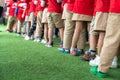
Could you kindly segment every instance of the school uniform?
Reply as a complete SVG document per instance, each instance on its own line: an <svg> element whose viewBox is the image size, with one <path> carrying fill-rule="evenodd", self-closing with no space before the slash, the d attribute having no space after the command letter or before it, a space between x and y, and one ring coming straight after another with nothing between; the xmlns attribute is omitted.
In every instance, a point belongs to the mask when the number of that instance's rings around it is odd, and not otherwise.
<svg viewBox="0 0 120 80"><path fill-rule="evenodd" d="M7 25L7 31L11 32L13 29L14 24L16 24L17 20L15 14L14 15L15 10L17 7L17 2L15 2L11 1L9 7L10 7L8 20Z"/></svg>
<svg viewBox="0 0 120 80"><path fill-rule="evenodd" d="M72 13L73 9L75 0L67 0L67 4L66 2L67 6L67 9L65 15L66 19L65 23L64 34L63 47L64 49L69 50L70 50L72 39L73 34L74 32L75 22L72 21L73 11Z"/></svg>
<svg viewBox="0 0 120 80"><path fill-rule="evenodd" d="M101 0L97 0L96 13L95 23L94 27L94 31L106 31L107 22L109 9L110 4L110 0L103 0L105 1Z"/></svg>
<svg viewBox="0 0 120 80"><path fill-rule="evenodd" d="M55 0L48 0L48 26L53 28L54 27L56 26L58 28L63 28L63 21L61 19L62 16L62 12L63 10L61 6L62 2L61 3L57 3L57 1Z"/></svg>
<svg viewBox="0 0 120 80"><path fill-rule="evenodd" d="M18 35L21 34L21 29L23 26L23 25L25 18L25 11L27 7L27 3L24 1L19 1L18 4L18 11L17 18L18 22L17 31Z"/></svg>
<svg viewBox="0 0 120 80"><path fill-rule="evenodd" d="M120 0L110 0L109 17L108 15L108 18L107 23L106 34L104 40L104 42L100 57L100 63L98 67L100 72L107 73L109 68L112 63L113 59L120 50L120 21L119 23L120 19Z"/></svg>
<svg viewBox="0 0 120 80"><path fill-rule="evenodd" d="M94 8L94 0L75 0L73 11L74 13L72 20L74 20L77 21L75 20L80 21L91 21L92 19Z"/></svg>
<svg viewBox="0 0 120 80"><path fill-rule="evenodd" d="M36 7L37 9L37 25L35 35L35 37L39 37L37 36L41 37L42 35L42 27L43 27L42 23L42 19L43 11L45 7L46 6L41 6L41 2L43 1L39 0L38 1L38 3Z"/></svg>

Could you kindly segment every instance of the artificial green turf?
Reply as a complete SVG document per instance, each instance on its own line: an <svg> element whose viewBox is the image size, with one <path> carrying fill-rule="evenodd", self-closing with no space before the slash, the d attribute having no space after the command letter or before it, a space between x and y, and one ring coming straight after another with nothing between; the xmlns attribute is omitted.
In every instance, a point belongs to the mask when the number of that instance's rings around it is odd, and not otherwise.
<svg viewBox="0 0 120 80"><path fill-rule="evenodd" d="M109 73L109 77L104 79L100 78L97 77L91 74L90 73L89 71L90 67L88 63L88 62L81 61L78 57L74 57L69 55L70 54L63 54L59 52L58 53L57 47L59 43L59 39L55 40L54 47L52 48L45 47L42 43L38 43L31 41L26 41L22 38L24 37L16 36L16 34L14 33L9 33L5 32L5 26L1 25L0 26L0 30L2 30L2 32L0 32L0 80L120 80L120 68L116 69L110 69Z"/></svg>

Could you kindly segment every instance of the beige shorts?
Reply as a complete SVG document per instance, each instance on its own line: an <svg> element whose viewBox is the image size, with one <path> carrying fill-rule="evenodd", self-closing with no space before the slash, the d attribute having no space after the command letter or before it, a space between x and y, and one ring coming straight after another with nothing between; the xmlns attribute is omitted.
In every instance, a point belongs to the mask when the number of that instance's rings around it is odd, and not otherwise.
<svg viewBox="0 0 120 80"><path fill-rule="evenodd" d="M45 8L43 12L42 21L42 23L48 23L47 15L48 11L48 8Z"/></svg>
<svg viewBox="0 0 120 80"><path fill-rule="evenodd" d="M25 21L29 21L29 16L25 16Z"/></svg>
<svg viewBox="0 0 120 80"><path fill-rule="evenodd" d="M34 12L31 12L29 16L29 21L34 20Z"/></svg>
<svg viewBox="0 0 120 80"><path fill-rule="evenodd" d="M107 21L108 17L108 13L98 12L97 11L96 15L94 27L94 31L106 31Z"/></svg>
<svg viewBox="0 0 120 80"><path fill-rule="evenodd" d="M72 19L74 21L91 21L92 20L92 16L81 14L74 13Z"/></svg>
<svg viewBox="0 0 120 80"><path fill-rule="evenodd" d="M63 28L63 20L61 19L62 15L63 14L57 13L52 13L48 12L47 16L48 20L48 25L49 29L50 27Z"/></svg>
<svg viewBox="0 0 120 80"><path fill-rule="evenodd" d="M62 19L66 19L65 12L66 14L67 8L67 4L65 4L63 10Z"/></svg>
<svg viewBox="0 0 120 80"><path fill-rule="evenodd" d="M90 24L90 30L89 34L96 35L100 34L99 33L95 31L94 30L95 18L94 16Z"/></svg>

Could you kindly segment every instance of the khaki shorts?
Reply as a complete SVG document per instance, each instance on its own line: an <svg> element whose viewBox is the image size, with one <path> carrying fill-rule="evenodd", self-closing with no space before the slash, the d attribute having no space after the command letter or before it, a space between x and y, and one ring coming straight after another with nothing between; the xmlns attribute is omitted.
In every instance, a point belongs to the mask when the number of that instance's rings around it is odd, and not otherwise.
<svg viewBox="0 0 120 80"><path fill-rule="evenodd" d="M25 16L25 21L29 21L29 16Z"/></svg>
<svg viewBox="0 0 120 80"><path fill-rule="evenodd" d="M62 19L66 19L65 12L66 14L67 8L67 4L65 4L63 9L65 10L63 10Z"/></svg>
<svg viewBox="0 0 120 80"><path fill-rule="evenodd" d="M48 8L45 8L43 12L42 21L42 23L48 23L47 15L48 11Z"/></svg>
<svg viewBox="0 0 120 80"><path fill-rule="evenodd" d="M100 34L99 33L95 31L94 30L95 18L94 16L93 18L90 25L90 30L89 34L96 35Z"/></svg>
<svg viewBox="0 0 120 80"><path fill-rule="evenodd" d="M52 13L48 12L47 16L48 20L48 25L50 29L50 27L63 28L63 20L61 19L62 15L63 14L57 13Z"/></svg>
<svg viewBox="0 0 120 80"><path fill-rule="evenodd" d="M80 14L74 13L72 19L74 21L91 21L92 20L92 16Z"/></svg>
<svg viewBox="0 0 120 80"><path fill-rule="evenodd" d="M94 27L94 31L106 31L107 21L108 17L108 13L98 12L97 11L96 15Z"/></svg>
<svg viewBox="0 0 120 80"><path fill-rule="evenodd" d="M34 20L34 12L31 12L29 16L29 21Z"/></svg>

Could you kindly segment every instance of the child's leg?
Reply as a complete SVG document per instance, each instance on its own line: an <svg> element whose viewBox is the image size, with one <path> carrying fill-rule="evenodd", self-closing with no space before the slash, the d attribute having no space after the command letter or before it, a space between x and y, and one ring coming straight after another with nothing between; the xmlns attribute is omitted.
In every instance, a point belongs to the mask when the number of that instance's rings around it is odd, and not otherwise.
<svg viewBox="0 0 120 80"><path fill-rule="evenodd" d="M120 19L119 14L118 14L113 13L109 14L109 16L107 24L106 34L104 40L103 46L101 51L100 58L101 60L99 66L99 71L105 73L107 72L113 60L113 59L116 55L116 53L117 53L120 46L120 27L119 29L120 21L119 23Z"/></svg>
<svg viewBox="0 0 120 80"><path fill-rule="evenodd" d="M103 46L104 36L105 38L105 32L101 32L99 33L98 46L98 55L99 57Z"/></svg>
<svg viewBox="0 0 120 80"><path fill-rule="evenodd" d="M39 10L37 17L37 23L35 35L35 40L38 42L41 40L42 32L42 26L43 28L42 21L42 13L44 12L40 11ZM39 41L37 41L37 40L38 40Z"/></svg>
<svg viewBox="0 0 120 80"><path fill-rule="evenodd" d="M48 30L48 33L49 43L52 43L53 39L52 41L53 38L53 35L54 27L50 27Z"/></svg>
<svg viewBox="0 0 120 80"><path fill-rule="evenodd" d="M18 20L17 32L17 34L19 34L20 36L21 32L22 21Z"/></svg>
<svg viewBox="0 0 120 80"><path fill-rule="evenodd" d="M81 31L83 26L83 22L79 21L76 21L76 24L73 36L72 41L71 49L72 48L76 48L76 47L79 37Z"/></svg>
<svg viewBox="0 0 120 80"><path fill-rule="evenodd" d="M13 17L11 16L9 16L7 24L7 29L5 29L9 32L13 31L11 29L11 28L13 25Z"/></svg>
<svg viewBox="0 0 120 80"><path fill-rule="evenodd" d="M31 26L34 22L34 12L31 12L29 18L29 22L30 20Z"/></svg>
<svg viewBox="0 0 120 80"><path fill-rule="evenodd" d="M82 54L85 47L86 37L86 25L84 25L79 37L79 39L77 43L77 47L78 51L77 50L78 54Z"/></svg>
<svg viewBox="0 0 120 80"><path fill-rule="evenodd" d="M48 39L48 24L46 22L44 25L44 39L47 43Z"/></svg>
<svg viewBox="0 0 120 80"><path fill-rule="evenodd" d="M76 22L72 21L72 17L73 13L69 11L66 11L66 15L65 13L66 17L66 20L65 25L64 34L63 47L65 50L70 50L71 46L73 33L74 33L75 23Z"/></svg>

